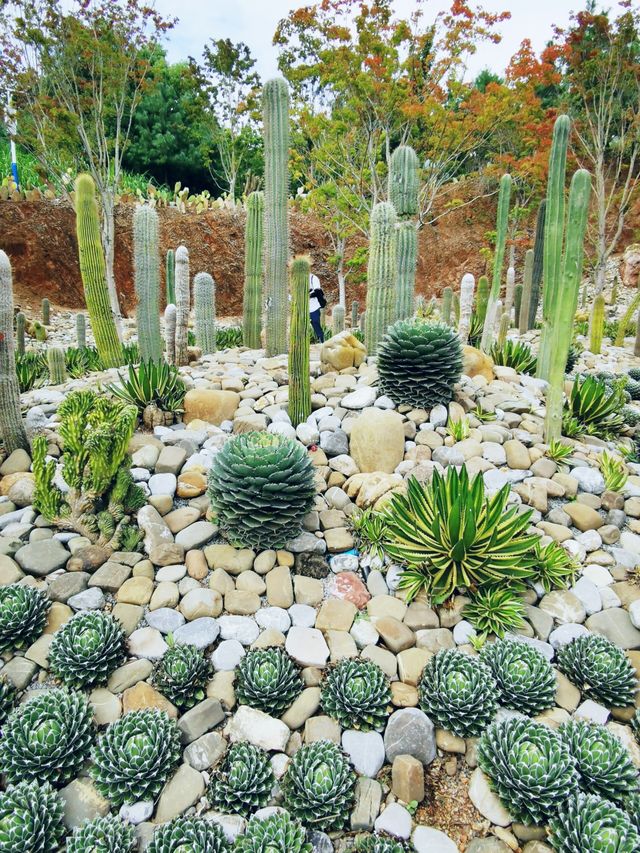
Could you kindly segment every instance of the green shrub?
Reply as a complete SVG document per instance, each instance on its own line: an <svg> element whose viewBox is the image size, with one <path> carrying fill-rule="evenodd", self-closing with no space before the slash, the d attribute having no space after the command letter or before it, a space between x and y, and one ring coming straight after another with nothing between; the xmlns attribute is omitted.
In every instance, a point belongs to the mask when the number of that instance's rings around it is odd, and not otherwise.
<svg viewBox="0 0 640 853"><path fill-rule="evenodd" d="M566 798L577 790L577 771L568 747L555 731L544 725L519 718L509 718L493 724L483 733L478 746L478 765L489 778L491 786L515 820L526 825L546 823L547 819L558 812Z"/></svg>
<svg viewBox="0 0 640 853"><path fill-rule="evenodd" d="M593 795L578 793L567 799L550 819L551 842L556 853L636 853L640 847L640 838L627 814L608 800Z"/></svg>
<svg viewBox="0 0 640 853"><path fill-rule="evenodd" d="M577 377L574 383L563 413L563 434L570 437L583 434L592 435L602 438L610 438L618 435L625 424L622 411L625 401L624 389L619 381L609 386L592 375L584 377Z"/></svg>
<svg viewBox="0 0 640 853"><path fill-rule="evenodd" d="M575 638L560 648L557 653L557 666L581 691L583 695L607 706L621 707L634 704L637 682L635 670L624 651L605 637L595 634L587 634Z"/></svg>
<svg viewBox="0 0 640 853"><path fill-rule="evenodd" d="M204 818L180 816L156 828L153 836L147 848L145 853L202 853L231 853L233 847L227 840L221 827L212 821Z"/></svg>
<svg viewBox="0 0 640 853"><path fill-rule="evenodd" d="M491 497L485 497L483 478L480 474L470 480L464 465L459 472L451 465L444 476L435 470L430 484L423 486L414 478L409 478L407 494L394 494L387 510L389 519L386 552L406 566L401 578L401 587L406 590L409 600L424 589L436 604L443 603L459 589L474 589L498 583L503 584L515 583L531 576L534 564L533 549L535 537L525 534L532 511L520 513L516 506L507 507L510 491L509 483Z"/></svg>
<svg viewBox="0 0 640 853"><path fill-rule="evenodd" d="M54 635L49 650L49 667L51 672L72 688L86 688L106 683L110 675L125 660L125 636L120 622L110 614L100 611L80 612L70 619L59 628Z"/></svg>
<svg viewBox="0 0 640 853"><path fill-rule="evenodd" d="M74 828L73 832L67 841L66 853L133 853L137 846L137 841L133 827L114 816L110 815L106 817L99 817Z"/></svg>
<svg viewBox="0 0 640 853"><path fill-rule="evenodd" d="M316 829L327 832L341 829L346 824L355 801L354 789L355 783L355 776L346 758L337 746L331 742L321 740L301 747L291 758L282 781L285 807L308 828Z"/></svg>
<svg viewBox="0 0 640 853"><path fill-rule="evenodd" d="M129 365L127 377L119 373L120 384L111 384L106 387L113 395L127 404L136 406L138 412L142 413L147 406L152 405L163 411L177 413L182 411L186 388L185 384L180 375L178 368L161 360L142 362L137 366Z"/></svg>
<svg viewBox="0 0 640 853"><path fill-rule="evenodd" d="M46 593L33 587L11 584L0 588L0 652L21 649L32 644L42 633L46 624L48 612L51 606L51 602Z"/></svg>
<svg viewBox="0 0 640 853"><path fill-rule="evenodd" d="M555 673L550 663L536 648L525 642L514 640L499 640L494 643L485 645L481 651L480 658L490 669L496 682L500 705L533 716L554 706L557 686Z"/></svg>
<svg viewBox="0 0 640 853"><path fill-rule="evenodd" d="M489 587L474 594L471 602L463 607L463 615L471 624L477 632L481 640L486 640L488 635L494 634L498 637L503 637L506 632L516 631L523 627L525 610L523 599L508 587Z"/></svg>
<svg viewBox="0 0 640 853"><path fill-rule="evenodd" d="M534 375L536 370L537 360L528 344L508 338L501 346L499 343L494 343L490 350L491 357L496 365L511 367L519 373Z"/></svg>
<svg viewBox="0 0 640 853"><path fill-rule="evenodd" d="M621 805L626 797L638 789L638 773L626 748L621 741L604 726L571 720L560 726L559 733L568 746L577 764L579 787L586 792L605 797Z"/></svg>
<svg viewBox="0 0 640 853"><path fill-rule="evenodd" d="M299 533L303 518L312 507L316 491L313 465L304 447L295 441L279 435L263 432L253 432L235 436L226 443L214 459L209 478L209 497L218 521L231 540L244 546L261 549L282 547Z"/></svg>
<svg viewBox="0 0 640 853"><path fill-rule="evenodd" d="M399 321L390 327L378 347L377 364L380 392L389 396L396 404L405 404L417 408L429 409L437 404L447 404L452 400L454 384L460 379L462 368L462 352L460 340L453 329L443 324L430 324L418 319Z"/></svg>
<svg viewBox="0 0 640 853"><path fill-rule="evenodd" d="M373 662L361 659L344 658L326 673L322 686L321 704L325 713L337 721L343 728L367 731L373 730L381 731L387 723L388 707L391 701L391 692L389 679L379 666Z"/></svg>
<svg viewBox="0 0 640 853"><path fill-rule="evenodd" d="M63 801L47 782L41 786L34 782L21 782L0 793L0 853L54 853L62 844L66 831L63 820Z"/></svg>
<svg viewBox="0 0 640 853"><path fill-rule="evenodd" d="M180 709L189 709L206 697L206 687L212 675L212 667L210 662L204 655L203 651L192 645L172 645L156 666L152 678L153 685L168 699Z"/></svg>
<svg viewBox="0 0 640 853"><path fill-rule="evenodd" d="M182 751L180 731L176 723L164 712L146 709L127 713L108 727L92 751L92 764L90 772L98 792L116 807L126 803L132 803L142 800L155 800L180 759Z"/></svg>
<svg viewBox="0 0 640 853"><path fill-rule="evenodd" d="M249 821L245 834L238 837L235 848L235 853L312 853L313 849L312 845L305 841L305 830L299 821L295 820L284 810L259 819L255 816Z"/></svg>
<svg viewBox="0 0 640 853"><path fill-rule="evenodd" d="M268 804L275 784L275 780L268 753L248 742L239 742L231 745L227 752L220 768L213 774L207 790L207 796L211 806L225 813L236 813L246 816Z"/></svg>
<svg viewBox="0 0 640 853"><path fill-rule="evenodd" d="M282 649L276 648L250 650L240 661L235 671L235 694L238 702L260 710L274 717L280 717L302 692L304 685L299 669L292 659Z"/></svg>

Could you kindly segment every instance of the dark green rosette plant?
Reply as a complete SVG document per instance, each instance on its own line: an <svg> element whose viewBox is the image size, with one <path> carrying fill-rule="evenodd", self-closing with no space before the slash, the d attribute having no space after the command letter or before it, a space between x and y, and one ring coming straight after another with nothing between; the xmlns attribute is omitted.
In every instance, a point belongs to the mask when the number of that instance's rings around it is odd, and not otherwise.
<svg viewBox="0 0 640 853"><path fill-rule="evenodd" d="M634 853L640 849L640 838L628 814L608 800L591 794L578 793L570 796L550 819L551 842L556 853Z"/></svg>
<svg viewBox="0 0 640 853"><path fill-rule="evenodd" d="M389 679L379 666L372 661L348 658L344 658L328 671L322 685L321 701L324 712L329 716L338 721L343 728L354 729L365 731L381 731L387 723L388 709L392 697Z"/></svg>
<svg viewBox="0 0 640 853"><path fill-rule="evenodd" d="M549 661L533 645L517 640L506 639L486 644L480 652L480 658L489 667L496 682L500 705L533 716L554 706L557 688L556 675Z"/></svg>
<svg viewBox="0 0 640 853"><path fill-rule="evenodd" d="M585 634L577 637L561 647L557 654L557 665L561 672L575 684L585 696L609 707L622 707L634 704L638 681L635 670L623 649L613 643L605 637L597 634Z"/></svg>

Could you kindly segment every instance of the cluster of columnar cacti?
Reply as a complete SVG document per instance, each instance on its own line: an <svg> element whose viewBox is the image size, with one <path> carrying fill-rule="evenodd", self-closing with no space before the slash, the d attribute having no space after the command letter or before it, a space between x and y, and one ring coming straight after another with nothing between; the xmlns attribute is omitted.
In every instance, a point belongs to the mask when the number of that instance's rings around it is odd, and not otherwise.
<svg viewBox="0 0 640 853"><path fill-rule="evenodd" d="M448 325L451 325L451 316L453 293L452 288L447 286L443 289L441 307L441 320Z"/></svg>
<svg viewBox="0 0 640 853"><path fill-rule="evenodd" d="M190 281L189 254L186 246L179 246L175 253L175 276L176 298L175 351L174 361L177 366L183 366L188 364L188 325L190 305Z"/></svg>
<svg viewBox="0 0 640 853"><path fill-rule="evenodd" d="M561 434L564 376L581 280L584 251L584 236L587 222L591 184L590 173L582 169L574 173L570 188L568 210L565 217L565 186L566 158L570 125L569 117L563 114L555 122L549 168L544 243L544 259L543 332L538 358L538 376L548 381L546 401L545 441L558 440Z"/></svg>
<svg viewBox="0 0 640 853"><path fill-rule="evenodd" d="M379 344L392 322L395 315L396 245L395 235L396 215L394 206L388 202L380 202L374 206L371 214L366 307L365 339L369 354L375 355Z"/></svg>
<svg viewBox="0 0 640 853"><path fill-rule="evenodd" d="M49 377L52 384L56 385L64 383L68 378L65 361L65 354L63 349L59 347L49 347L47 350L47 364L49 373Z"/></svg>
<svg viewBox="0 0 640 853"><path fill-rule="evenodd" d="M594 354L600 354L601 350L604 329L605 309L605 299L602 293L596 296L594 300L590 321L590 340L589 349Z"/></svg>
<svg viewBox="0 0 640 853"><path fill-rule="evenodd" d="M467 345L471 324L474 298L475 282L474 276L467 272L462 279L460 287L460 297L459 301L460 307L460 315L458 325L458 334L463 345Z"/></svg>
<svg viewBox="0 0 640 853"><path fill-rule="evenodd" d="M42 315L42 321L44 325L48 326L50 323L50 302L48 298L43 298L41 303Z"/></svg>
<svg viewBox="0 0 640 853"><path fill-rule="evenodd" d="M2 436L5 448L10 453L17 448L29 448L21 415L18 379L16 374L13 331L13 302L12 273L9 259L5 252L0 250L0 435Z"/></svg>
<svg viewBox="0 0 640 853"><path fill-rule="evenodd" d="M359 304L358 300L352 300L352 307L351 326L353 329L357 328L359 320Z"/></svg>
<svg viewBox="0 0 640 853"><path fill-rule="evenodd" d="M309 364L310 358L309 296L308 298L310 267L309 257L301 256L294 259L291 266L291 314L289 360L289 393L288 408L291 421L294 427L305 421L311 413L310 370Z"/></svg>
<svg viewBox="0 0 640 853"><path fill-rule="evenodd" d="M104 255L101 243L98 207L95 196L95 186L92 178L86 174L80 174L76 180L75 191L76 222L80 270L84 288L85 298L97 349L103 364L107 367L120 366L123 360L122 350L110 301L107 285Z"/></svg>
<svg viewBox="0 0 640 853"><path fill-rule="evenodd" d="M341 305L335 305L332 310L332 334L336 335L343 331L345 327L345 308Z"/></svg>
<svg viewBox="0 0 640 853"><path fill-rule="evenodd" d="M530 328L530 308L532 296L532 283L534 256L534 249L528 249L525 254L524 263L523 281L522 286L520 308L516 313L516 317L520 334L522 334Z"/></svg>
<svg viewBox="0 0 640 853"><path fill-rule="evenodd" d="M510 174L506 174L501 177L498 202L496 229L496 242L494 258L492 283L489 294L487 312L484 325L481 343L481 348L487 353L493 341L495 319L496 319L495 305L499 299L507 231L511 185L512 181Z"/></svg>
<svg viewBox="0 0 640 853"><path fill-rule="evenodd" d="M16 327L16 351L20 354L24 354L25 350L25 330L26 318L24 312L18 312L15 317Z"/></svg>
<svg viewBox="0 0 640 853"><path fill-rule="evenodd" d="M395 309L395 319L405 319L413 314L413 306L418 249L417 229L415 219L418 212L419 172L419 162L415 150L409 146L403 145L395 149L390 160L388 197L395 209L398 220L396 232L396 252L397 274Z"/></svg>
<svg viewBox="0 0 640 853"><path fill-rule="evenodd" d="M175 304L175 250L169 249L166 254L165 265L165 285L166 305Z"/></svg>
<svg viewBox="0 0 640 853"><path fill-rule="evenodd" d="M246 200L245 247L244 289L243 308L243 341L246 346L253 349L261 348L261 330L262 282L263 272L262 261L263 257L264 211L264 193L260 191L253 191Z"/></svg>
<svg viewBox="0 0 640 853"><path fill-rule="evenodd" d="M86 348L86 319L84 313L78 313L76 316L76 340L78 348Z"/></svg>
<svg viewBox="0 0 640 853"><path fill-rule="evenodd" d="M264 152L265 256L265 272L266 301L265 305L266 347L268 357L287 352L287 296L288 272L287 267L289 247L288 216L288 201L289 107L289 92L287 83L282 77L266 81L263 92Z"/></svg>
<svg viewBox="0 0 640 853"><path fill-rule="evenodd" d="M176 320L177 310L175 304L168 304L165 309L164 316L165 346L165 355L167 363L172 364L176 364Z"/></svg>
<svg viewBox="0 0 640 853"><path fill-rule="evenodd" d="M162 357L162 344L159 319L160 289L159 223L157 211L148 205L141 205L136 208L133 219L133 245L134 279L137 302L136 319L141 361L159 361Z"/></svg>
<svg viewBox="0 0 640 853"><path fill-rule="evenodd" d="M203 354L213 354L216 350L216 324L215 283L211 275L205 272L200 272L194 278L194 302L196 343L201 349Z"/></svg>

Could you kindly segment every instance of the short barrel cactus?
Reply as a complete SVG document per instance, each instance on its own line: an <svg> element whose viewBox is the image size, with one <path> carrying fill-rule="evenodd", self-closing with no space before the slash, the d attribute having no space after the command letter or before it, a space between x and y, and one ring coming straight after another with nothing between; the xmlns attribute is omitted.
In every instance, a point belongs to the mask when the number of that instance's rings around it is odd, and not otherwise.
<svg viewBox="0 0 640 853"><path fill-rule="evenodd" d="M539 651L529 644L515 640L499 640L484 646L479 657L489 667L496 682L500 705L533 716L554 706L557 686L555 673L550 663Z"/></svg>
<svg viewBox="0 0 640 853"><path fill-rule="evenodd" d="M206 659L202 651L194 646L185 644L171 646L156 667L153 676L153 684L163 695L179 708L184 709L190 708L206 697L206 686L211 677L212 671L211 663Z"/></svg>
<svg viewBox="0 0 640 853"><path fill-rule="evenodd" d="M20 649L32 644L43 632L51 602L46 593L32 587L12 584L0 588L0 652Z"/></svg>
<svg viewBox="0 0 640 853"><path fill-rule="evenodd" d="M299 669L292 659L282 649L276 648L250 650L240 661L235 672L235 693L238 702L260 710L274 717L280 717L302 692L304 685Z"/></svg>
<svg viewBox="0 0 640 853"><path fill-rule="evenodd" d="M358 729L363 731L382 730L386 724L388 715L388 707L391 701L391 692L389 679L379 666L372 661L344 658L326 674L322 687L322 708L327 715L338 721L343 728Z"/></svg>
<svg viewBox="0 0 640 853"><path fill-rule="evenodd" d="M133 827L113 816L99 817L76 827L67 841L66 853L133 853L137 846L137 841Z"/></svg>
<svg viewBox="0 0 640 853"><path fill-rule="evenodd" d="M158 827L146 849L147 853L191 853L201 853L231 853L232 846L227 840L221 827L212 821L201 818L180 816Z"/></svg>
<svg viewBox="0 0 640 853"><path fill-rule="evenodd" d="M294 819L285 811L280 811L263 818L253 817L249 822L245 834L237 838L235 849L235 853L312 853L313 849L312 845L305 841L305 831L300 822Z"/></svg>
<svg viewBox="0 0 640 853"><path fill-rule="evenodd" d="M268 804L276 781L267 752L247 742L237 742L230 747L219 769L213 775L207 790L207 795L211 805L225 813L238 813L246 816Z"/></svg>
<svg viewBox="0 0 640 853"><path fill-rule="evenodd" d="M110 614L99 611L91 611L78 614L65 623L54 635L49 651L49 662L50 670L70 687L79 688L86 688L105 683L112 672L125 660L125 637L121 624Z"/></svg>
<svg viewBox="0 0 640 853"><path fill-rule="evenodd" d="M640 848L640 838L629 817L625 812L606 799L590 794L578 793L567 799L550 819L551 842L556 853L636 853Z"/></svg>
<svg viewBox="0 0 640 853"><path fill-rule="evenodd" d="M606 706L622 707L634 704L638 680L634 669L624 650L603 636L592 634L584 634L573 639L558 650L557 659L558 668L581 690L584 695Z"/></svg>
<svg viewBox="0 0 640 853"><path fill-rule="evenodd" d="M9 787L0 794L0 853L18 853L22 851L30 853L50 853L59 849L66 833L63 818L63 801L48 783L41 786L34 782L25 781Z"/></svg>

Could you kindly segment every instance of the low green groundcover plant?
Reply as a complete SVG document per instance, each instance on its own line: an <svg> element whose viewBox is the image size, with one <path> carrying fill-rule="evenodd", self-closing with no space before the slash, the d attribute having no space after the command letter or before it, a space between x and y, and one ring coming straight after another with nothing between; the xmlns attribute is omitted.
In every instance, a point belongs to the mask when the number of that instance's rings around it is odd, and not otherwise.
<svg viewBox="0 0 640 853"><path fill-rule="evenodd" d="M480 590L473 595L472 601L463 608L463 617L469 621L476 631L480 641L484 641L489 635L493 634L499 638L504 636L506 632L515 632L524 626L525 609L523 600L516 592L508 587L490 587Z"/></svg>
<svg viewBox="0 0 640 853"><path fill-rule="evenodd" d="M178 368L161 360L156 362L152 361L142 362L137 366L129 365L128 372L125 376L119 374L120 383L108 385L108 389L114 396L128 404L136 406L140 414L148 405L155 405L159 410L175 413L182 411L186 388L185 384L180 376Z"/></svg>
<svg viewBox="0 0 640 853"><path fill-rule="evenodd" d="M622 413L626 398L622 382L615 382L609 385L592 375L577 377L573 384L569 398L565 405L562 430L564 436L573 437L585 434L592 435L605 439L617 436L624 426L624 417Z"/></svg>

